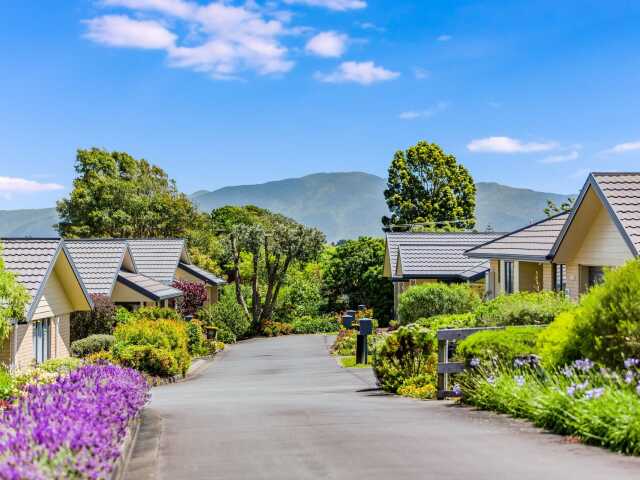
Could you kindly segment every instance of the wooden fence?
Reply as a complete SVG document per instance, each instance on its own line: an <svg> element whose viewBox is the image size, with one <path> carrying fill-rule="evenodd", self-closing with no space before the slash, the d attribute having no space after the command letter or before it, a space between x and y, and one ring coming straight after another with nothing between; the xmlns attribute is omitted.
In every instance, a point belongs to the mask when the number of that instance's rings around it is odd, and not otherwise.
<svg viewBox="0 0 640 480"><path fill-rule="evenodd" d="M480 327L476 328L443 329L438 330L437 337L438 342L437 399L441 400L450 397L456 397L461 396L449 388L449 375L459 373L464 371L464 363L460 362L450 362L449 359L454 355L456 342L462 340L479 331L504 329L504 327Z"/></svg>

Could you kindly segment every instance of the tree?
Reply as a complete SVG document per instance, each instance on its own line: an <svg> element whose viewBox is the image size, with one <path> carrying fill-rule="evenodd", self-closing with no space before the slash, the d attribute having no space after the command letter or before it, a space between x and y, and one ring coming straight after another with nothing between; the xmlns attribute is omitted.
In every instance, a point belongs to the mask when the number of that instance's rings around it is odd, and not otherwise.
<svg viewBox="0 0 640 480"><path fill-rule="evenodd" d="M335 310L346 307L355 308L362 304L373 308L375 318L383 322L390 320L393 307L393 287L390 279L383 276L383 266L385 251L384 240L379 238L361 237L356 240L347 240L328 251L326 256L322 262L324 288L329 310Z"/></svg>
<svg viewBox="0 0 640 480"><path fill-rule="evenodd" d="M473 179L467 169L456 161L453 155L444 153L437 144L422 141L404 151L397 151L389 168L387 186L384 195L392 217L383 217L382 221L385 226L401 225L405 226L420 223L432 223L440 227L452 226L459 229L472 229L475 223L476 188Z"/></svg>
<svg viewBox="0 0 640 480"><path fill-rule="evenodd" d="M566 201L562 202L558 207L553 200L547 199L547 206L544 211L548 218L564 212L570 211L573 207L574 201L575 203L575 198L569 196Z"/></svg>
<svg viewBox="0 0 640 480"><path fill-rule="evenodd" d="M77 151L75 169L78 175L73 183L74 188L69 197L57 202L57 209L60 219L57 229L63 237L181 237L198 220L198 213L186 195L178 191L174 180L169 179L164 171L143 159L137 160L124 152L114 152L94 148Z"/></svg>
<svg viewBox="0 0 640 480"><path fill-rule="evenodd" d="M0 243L0 339L6 338L10 331L10 323L11 319L20 320L24 319L26 305L29 300L29 296L27 290L22 285L18 283L13 273L6 270L2 254L2 247Z"/></svg>
<svg viewBox="0 0 640 480"><path fill-rule="evenodd" d="M241 223L229 224L231 228L226 237L227 250L231 266L230 276L235 283L236 299L252 322L252 327L257 330L266 321L271 319L281 289L286 280L286 275L293 262L304 264L316 258L320 252L325 240L324 234L318 230L304 226L284 216L253 207L248 207L248 214ZM250 303L245 296L242 286L246 280L252 289ZM244 259L249 259L248 273L241 268ZM214 211L211 218L219 218L220 212Z"/></svg>
<svg viewBox="0 0 640 480"><path fill-rule="evenodd" d="M72 341L78 340L96 334L112 334L116 324L116 306L109 296L102 294L90 294L94 305L90 312L75 312L72 314L71 329L71 337Z"/></svg>

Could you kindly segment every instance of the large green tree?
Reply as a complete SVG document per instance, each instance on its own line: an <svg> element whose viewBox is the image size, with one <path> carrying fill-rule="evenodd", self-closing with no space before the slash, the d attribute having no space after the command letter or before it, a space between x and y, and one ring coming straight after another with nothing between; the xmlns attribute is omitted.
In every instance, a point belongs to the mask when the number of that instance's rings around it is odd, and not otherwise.
<svg viewBox="0 0 640 480"><path fill-rule="evenodd" d="M142 159L138 160L124 152L112 152L94 148L87 150L77 150L75 169L77 173L70 196L58 202L57 206L60 222L57 227L60 234L66 237L172 237L183 236L197 222L199 214L187 196L177 190L175 182L160 168Z"/></svg>
<svg viewBox="0 0 640 480"><path fill-rule="evenodd" d="M10 330L10 322L12 319L21 320L25 317L25 308L29 298L28 293L24 287L18 283L13 273L5 269L5 266L2 254L2 246L0 243L0 339L6 338Z"/></svg>
<svg viewBox="0 0 640 480"><path fill-rule="evenodd" d="M475 225L476 186L468 170L462 165L458 163L453 155L445 153L438 144L421 141L404 151L397 151L388 171L388 183L384 195L392 216L382 218L384 226L426 224L438 227L453 227L459 229L472 229Z"/></svg>
<svg viewBox="0 0 640 480"><path fill-rule="evenodd" d="M393 288L390 279L383 276L383 266L385 249L384 240L380 238L362 237L355 240L346 240L328 251L321 262L323 269L323 282L329 310L336 310L347 307L356 308L362 304L373 308L375 318L384 322L389 320L393 309Z"/></svg>
<svg viewBox="0 0 640 480"><path fill-rule="evenodd" d="M325 241L325 235L317 229L306 227L285 216L251 206L249 207L225 207L218 211L214 210L211 215L212 219L217 220L222 230L228 229L224 235L227 249L230 268L230 277L235 283L236 299L252 322L253 329L257 329L266 321L271 319L281 290L287 279L287 273L294 263L304 264L318 257ZM250 285L250 298L247 298L243 285Z"/></svg>

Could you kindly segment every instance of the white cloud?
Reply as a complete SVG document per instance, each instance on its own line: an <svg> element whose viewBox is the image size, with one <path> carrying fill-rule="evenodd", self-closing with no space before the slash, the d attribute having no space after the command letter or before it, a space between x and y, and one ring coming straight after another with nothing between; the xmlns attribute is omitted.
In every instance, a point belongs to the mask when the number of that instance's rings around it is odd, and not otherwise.
<svg viewBox="0 0 640 480"><path fill-rule="evenodd" d="M401 74L375 65L373 61L361 62L348 61L341 63L335 72L328 73L323 73L317 72L314 77L322 82L331 83L341 83L352 82L364 85L369 85L378 82L391 80L396 78Z"/></svg>
<svg viewBox="0 0 640 480"><path fill-rule="evenodd" d="M187 68L209 74L212 78L224 79L237 78L238 73L250 69L261 75L288 72L295 64L287 58L288 50L279 37L297 33L286 27L286 22L292 17L281 12L262 9L253 2L248 1L241 6L235 6L224 2L212 1L206 4L183 0L102 0L102 5L109 7L120 7L130 9L133 15L155 15L155 19L137 20L121 15L107 15L87 20L88 30L87 37L96 42L110 46L138 48L160 48L166 50L169 66L176 68ZM181 40L175 32L187 32ZM164 24L172 24L172 30L167 29Z"/></svg>
<svg viewBox="0 0 640 480"><path fill-rule="evenodd" d="M630 142L618 144L607 150L606 149L606 153L619 154L627 153L628 152L640 150L640 141L634 141Z"/></svg>
<svg viewBox="0 0 640 480"><path fill-rule="evenodd" d="M525 143L519 140L503 136L496 136L472 140L467 146L469 151L476 152L506 154L523 153L529 153L547 151L551 150L557 147L556 142L549 142L543 143L533 142Z"/></svg>
<svg viewBox="0 0 640 480"><path fill-rule="evenodd" d="M413 120L419 118L429 118L447 109L449 104L446 102L439 102L434 106L427 109L416 111L414 110L410 111L406 111L399 114L399 118L405 120Z"/></svg>
<svg viewBox="0 0 640 480"><path fill-rule="evenodd" d="M431 72L429 70L419 67L417 67L413 69L415 78L421 80L429 78L431 76Z"/></svg>
<svg viewBox="0 0 640 480"><path fill-rule="evenodd" d="M339 57L343 55L346 49L346 45L348 40L348 35L343 34L332 31L320 32L309 40L306 45L306 51L313 54L323 57Z"/></svg>
<svg viewBox="0 0 640 480"><path fill-rule="evenodd" d="M16 177L10 177L0 176L0 194L9 195L13 193L30 193L59 190L64 189L64 186L54 183L43 183Z"/></svg>
<svg viewBox="0 0 640 480"><path fill-rule="evenodd" d="M135 20L123 15L107 15L86 21L88 28L86 37L98 43L116 47L125 47L147 49L164 49L172 47L177 37L158 22L150 21Z"/></svg>
<svg viewBox="0 0 640 480"><path fill-rule="evenodd" d="M453 38L452 36L447 34L444 34L437 37L437 41L442 42L446 42L452 39Z"/></svg>
<svg viewBox="0 0 640 480"><path fill-rule="evenodd" d="M379 32L383 32L385 31L385 27L380 27L375 24L371 22L356 22L355 24L359 27L364 30L371 30Z"/></svg>
<svg viewBox="0 0 640 480"><path fill-rule="evenodd" d="M579 157L578 151L574 150L563 154L551 155L544 158L539 163L548 164L562 163L570 161L575 160Z"/></svg>
<svg viewBox="0 0 640 480"><path fill-rule="evenodd" d="M309 6L322 7L337 11L342 11L360 9L365 8L367 5L366 1L362 0L283 0L288 4L300 4Z"/></svg>

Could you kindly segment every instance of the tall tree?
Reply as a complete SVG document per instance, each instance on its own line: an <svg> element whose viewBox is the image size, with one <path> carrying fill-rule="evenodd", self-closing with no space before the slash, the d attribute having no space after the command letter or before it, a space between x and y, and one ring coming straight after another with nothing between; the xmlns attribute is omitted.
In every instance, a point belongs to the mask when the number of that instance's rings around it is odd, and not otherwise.
<svg viewBox="0 0 640 480"><path fill-rule="evenodd" d="M558 214L569 211L573 208L573 204L575 203L575 198L569 196L566 201L563 202L558 206L553 200L547 199L547 207L544 208L544 212L547 217L551 217Z"/></svg>
<svg viewBox="0 0 640 480"><path fill-rule="evenodd" d="M70 197L57 202L57 210L61 220L57 227L60 234L66 237L171 237L182 236L196 222L198 215L195 207L186 196L178 191L175 182L160 168L149 163L143 159L137 160L124 152L112 152L94 148L89 150L78 150L75 167L77 174Z"/></svg>
<svg viewBox="0 0 640 480"><path fill-rule="evenodd" d="M220 218L222 226L229 218L229 214L239 222L227 225L231 227L226 236L226 242L231 268L230 276L235 282L236 298L247 316L251 319L253 328L257 329L266 321L271 319L280 291L286 279L287 272L295 261L303 264L316 258L322 249L325 239L324 235L319 230L302 225L284 216L253 207L248 207L248 214L244 215L237 210L232 211L228 209L223 212L212 211L212 218ZM251 288L251 299L246 298L242 287L243 283L248 283ZM248 258L250 265L243 273L242 262Z"/></svg>
<svg viewBox="0 0 640 480"><path fill-rule="evenodd" d="M476 187L468 170L462 165L458 163L453 155L445 153L437 144L421 141L404 151L397 151L389 168L387 188L384 193L387 204L391 213L391 217L383 217L382 221L385 226L419 224L431 224L437 227L444 227L448 226L459 229L472 229L475 224Z"/></svg>
<svg viewBox="0 0 640 480"><path fill-rule="evenodd" d="M327 300L329 310L336 310L347 307L356 308L362 304L373 308L375 318L383 322L390 320L393 307L393 287L390 279L383 276L383 266L385 250L384 240L380 238L361 237L355 240L347 240L328 250L322 260L324 292Z"/></svg>
<svg viewBox="0 0 640 480"><path fill-rule="evenodd" d="M10 319L21 320L25 317L25 308L29 298L28 292L22 285L18 283L13 273L6 270L2 254L2 246L0 243L0 339L6 338L10 330Z"/></svg>

